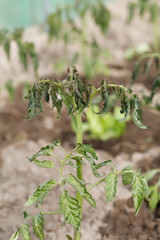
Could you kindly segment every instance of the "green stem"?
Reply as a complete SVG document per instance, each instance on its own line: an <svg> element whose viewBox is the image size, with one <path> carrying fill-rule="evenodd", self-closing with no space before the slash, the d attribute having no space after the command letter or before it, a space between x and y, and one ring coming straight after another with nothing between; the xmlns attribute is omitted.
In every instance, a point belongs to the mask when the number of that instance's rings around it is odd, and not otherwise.
<svg viewBox="0 0 160 240"><path fill-rule="evenodd" d="M154 34L154 41L153 48L154 46L154 51L159 52L160 48L160 40L159 25L159 20L157 16L156 19L155 19L153 27L154 29L153 28Z"/></svg>
<svg viewBox="0 0 160 240"><path fill-rule="evenodd" d="M76 113L76 144L78 144L78 143L82 144L82 118L81 113L82 112L78 111ZM79 180L83 180L83 176L82 163L77 160L77 177ZM76 195L76 197L80 205L80 219L82 216L83 199L83 198L80 193L77 192ZM80 231L74 230L74 240L80 240Z"/></svg>
<svg viewBox="0 0 160 240"><path fill-rule="evenodd" d="M96 182L87 188L88 192L90 190L102 182L105 181L106 177L105 177L100 180Z"/></svg>

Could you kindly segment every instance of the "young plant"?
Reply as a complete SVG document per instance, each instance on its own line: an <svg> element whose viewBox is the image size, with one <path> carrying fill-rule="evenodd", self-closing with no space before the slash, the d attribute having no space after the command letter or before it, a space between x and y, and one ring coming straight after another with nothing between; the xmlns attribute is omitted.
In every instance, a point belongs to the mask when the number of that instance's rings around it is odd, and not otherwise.
<svg viewBox="0 0 160 240"><path fill-rule="evenodd" d="M131 1L129 4L129 11L128 22L130 23L132 20L135 14L135 10L138 10L141 17L146 13L147 13L150 15L150 19L153 25L153 48L155 52L160 51L160 36L159 23L160 17L159 19L159 14L160 6L157 0L138 0L134 1Z"/></svg>
<svg viewBox="0 0 160 240"><path fill-rule="evenodd" d="M111 13L106 7L103 0L96 0L92 1L86 0L76 0L71 4L67 3L67 4L60 7L53 13L48 16L47 23L48 26L50 39L54 38L60 42L60 38L64 43L63 58L58 60L54 62L55 70L57 70L59 74L64 70L66 59L69 60L71 65L79 60L82 64L83 69L85 77L89 79L100 73L107 74L110 72L104 60L105 59L111 57L107 50L101 48L94 33L88 33L88 17L92 18L96 27L100 30L101 34L104 35L108 28L111 17ZM67 49L67 45L70 44L74 45L75 43L79 46L74 55Z"/></svg>
<svg viewBox="0 0 160 240"><path fill-rule="evenodd" d="M121 109L120 111L123 117L123 121L128 115L131 107L133 108L132 112L134 124L143 129L147 129L140 120L139 113L139 100L137 96L133 94L131 89L126 89L123 85L109 84L104 79L99 88L96 88L90 84L85 87L83 83L79 78L76 68L74 66L71 72L68 68L68 77L62 81L59 81L47 79L42 79L34 84L26 97L29 101L28 111L28 115L26 118L31 119L35 116L43 111L43 105L42 96L48 104L52 100L52 109L56 107L59 118L63 104L67 107L68 113L75 122L76 126L76 142L75 147L72 151L67 152L62 147L59 140L54 141L51 145L44 146L28 160L32 163L35 164L39 167L56 169L59 174L59 178L55 179L53 178L42 184L36 189L25 205L27 207L31 205L40 203L41 205L40 212L35 215L31 216L25 214L25 221L12 236L11 240L17 240L20 234L23 240L31 240L31 236L29 228L29 221L32 221L33 230L36 237L42 240L45 240L44 227L44 216L51 214L62 214L64 217L64 221L72 225L74 229L74 234L73 238L67 235L68 239L80 240L81 221L82 219L83 200L85 200L96 209L96 203L90 192L91 189L101 183L105 183L104 192L106 197L106 201L109 202L113 200L116 194L118 176L122 175L122 183L125 185L131 184L133 200L136 214L138 213L144 198L148 200L148 186L145 178L141 175L140 171L133 170L128 166L119 171L113 165L111 160L106 160L103 162L98 163L98 158L92 146L83 144L82 123L82 116L89 105L92 99L95 95L100 94L102 103L102 108L99 112L95 112L95 114L102 114L106 112L108 108L109 95L114 94L118 97L121 103ZM55 186L59 186L61 193L59 197L59 209L55 210L52 212L44 212L42 209L42 202ZM83 170L86 166L86 161L91 167L92 174L99 179L93 183L86 184L85 178ZM113 170L108 174L101 175L98 170L101 168L108 166ZM76 176L72 171L65 177L65 168L68 166L76 168ZM64 153L64 158L57 157L54 153L54 148L58 148ZM66 183L72 186L76 192L76 196L71 196L68 190ZM130 105L129 96L133 99L133 106ZM45 156L45 160L40 160L38 156ZM49 160L46 160L46 156L48 156Z"/></svg>

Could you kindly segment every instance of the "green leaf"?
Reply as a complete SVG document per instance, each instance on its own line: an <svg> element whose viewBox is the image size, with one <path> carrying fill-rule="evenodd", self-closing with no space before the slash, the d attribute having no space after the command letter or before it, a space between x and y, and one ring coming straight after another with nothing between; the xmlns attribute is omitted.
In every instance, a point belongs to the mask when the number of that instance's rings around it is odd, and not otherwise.
<svg viewBox="0 0 160 240"><path fill-rule="evenodd" d="M64 165L67 165L73 167L77 169L79 167L77 165L72 163L70 160L69 162Z"/></svg>
<svg viewBox="0 0 160 240"><path fill-rule="evenodd" d="M89 204L96 208L96 204L93 198L92 197L92 196L87 190L85 185L83 181L81 181L76 177L71 174L69 174L66 180L69 184L73 186L76 190L77 191L82 195L85 200L89 202Z"/></svg>
<svg viewBox="0 0 160 240"><path fill-rule="evenodd" d="M10 240L17 240L19 236L20 230L20 228L18 228L18 229L12 236Z"/></svg>
<svg viewBox="0 0 160 240"><path fill-rule="evenodd" d="M35 159L34 162L37 166L45 168L54 168L54 165L52 161L50 160L46 160L40 161Z"/></svg>
<svg viewBox="0 0 160 240"><path fill-rule="evenodd" d="M59 205L60 203L60 208L64 217L65 221L66 221L70 224L76 229L79 230L81 220L80 213L80 206L78 200L74 198L69 196L67 192L68 191L64 191L61 195Z"/></svg>
<svg viewBox="0 0 160 240"><path fill-rule="evenodd" d="M29 224L27 220L20 228L20 233L21 235L23 240L31 240L31 237L29 229Z"/></svg>
<svg viewBox="0 0 160 240"><path fill-rule="evenodd" d="M101 163L96 165L96 169L98 169L104 166L109 165L111 165L109 164L113 161L112 160L109 160L105 161Z"/></svg>
<svg viewBox="0 0 160 240"><path fill-rule="evenodd" d="M117 175L114 173L109 173L105 180L106 185L105 186L104 191L105 189L106 201L108 202L112 201L116 194L117 184L118 180L117 182Z"/></svg>
<svg viewBox="0 0 160 240"><path fill-rule="evenodd" d="M44 231L44 218L42 214L43 213L40 213L36 215L32 218L32 223L33 229L35 236L39 238L41 240L45 240Z"/></svg>
<svg viewBox="0 0 160 240"><path fill-rule="evenodd" d="M146 198L147 200L148 196L148 186L146 181L144 177L136 173L133 178L132 185L132 193L133 199L135 210L135 214L137 215L143 202L143 199Z"/></svg>
<svg viewBox="0 0 160 240"><path fill-rule="evenodd" d="M139 113L139 100L136 96L134 99L134 107L132 115L133 117L133 121L135 124L137 126L142 129L147 129L147 127L141 123Z"/></svg>
<svg viewBox="0 0 160 240"><path fill-rule="evenodd" d="M121 171L123 171L122 174L122 183L125 185L131 184L133 179L134 173L134 171L130 168L132 167L128 166L126 167Z"/></svg>
<svg viewBox="0 0 160 240"><path fill-rule="evenodd" d="M152 186L152 188L150 188L150 194L149 207L151 210L155 210L159 202L159 195L158 186L154 185L156 186Z"/></svg>
<svg viewBox="0 0 160 240"><path fill-rule="evenodd" d="M67 235L66 236L68 240L73 240L71 236Z"/></svg>
<svg viewBox="0 0 160 240"><path fill-rule="evenodd" d="M160 169L154 169L149 171L148 171L145 173L143 175L147 182L148 182L158 173L160 173Z"/></svg>
<svg viewBox="0 0 160 240"><path fill-rule="evenodd" d="M26 207L31 205L37 202L41 201L49 194L52 189L57 183L54 179L52 179L48 181L39 186L35 191L31 197L30 197L28 201L24 206Z"/></svg>
<svg viewBox="0 0 160 240"><path fill-rule="evenodd" d="M87 155L88 152L92 157L93 159L98 160L98 158L95 151L91 145L85 144L78 144L78 150L79 150L85 155Z"/></svg>
<svg viewBox="0 0 160 240"><path fill-rule="evenodd" d="M49 103L50 98L49 91L49 83L47 82L45 83L44 84L44 98L47 103Z"/></svg>
<svg viewBox="0 0 160 240"><path fill-rule="evenodd" d="M38 156L43 156L41 155L50 156L54 148L60 145L60 140L57 140L55 141L50 145L46 145L48 146L43 147L35 154L30 158L28 158L30 162L35 161Z"/></svg>

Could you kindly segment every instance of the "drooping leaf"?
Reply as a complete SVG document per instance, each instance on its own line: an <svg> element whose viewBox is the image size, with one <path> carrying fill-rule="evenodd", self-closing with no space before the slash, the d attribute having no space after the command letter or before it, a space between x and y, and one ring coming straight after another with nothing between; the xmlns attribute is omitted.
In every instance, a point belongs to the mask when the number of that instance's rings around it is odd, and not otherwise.
<svg viewBox="0 0 160 240"><path fill-rule="evenodd" d="M34 116L35 116L40 113L43 112L42 96L43 92L41 86L37 84L34 84L28 94L28 95L24 98L29 99L28 112L28 116L24 118L29 119L31 120Z"/></svg>
<svg viewBox="0 0 160 240"><path fill-rule="evenodd" d="M50 156L54 148L60 145L60 140L58 140L54 141L51 145L46 145L48 146L43 147L35 154L30 158L28 158L30 162L34 161L39 156L45 155L46 156Z"/></svg>
<svg viewBox="0 0 160 240"><path fill-rule="evenodd" d="M10 240L17 240L19 236L20 230L20 228L18 228L18 229L12 236Z"/></svg>
<svg viewBox="0 0 160 240"><path fill-rule="evenodd" d="M10 41L7 37L4 42L4 49L8 58L9 60L10 58Z"/></svg>
<svg viewBox="0 0 160 240"><path fill-rule="evenodd" d="M39 186L34 192L33 195L32 195L24 206L27 207L37 202L41 201L49 194L52 189L57 183L54 179L52 179L48 181Z"/></svg>
<svg viewBox="0 0 160 240"><path fill-rule="evenodd" d="M143 175L147 182L148 182L158 173L160 173L160 169L154 169L149 171L148 171L145 173Z"/></svg>
<svg viewBox="0 0 160 240"><path fill-rule="evenodd" d="M45 240L44 231L44 218L42 214L43 213L40 213L36 215L32 218L32 223L33 229L35 236L39 238L41 240Z"/></svg>
<svg viewBox="0 0 160 240"><path fill-rule="evenodd" d="M61 195L59 205L60 203L60 208L64 217L65 221L66 221L70 224L76 229L79 230L81 220L80 215L80 206L78 200L68 195L67 191L64 191Z"/></svg>
<svg viewBox="0 0 160 240"><path fill-rule="evenodd" d="M120 113L123 114L124 114L124 118L118 121L124 121L128 116L130 112L130 103L126 93L124 89L120 88L119 89L118 93L118 97L120 100L121 104L121 108Z"/></svg>
<svg viewBox="0 0 160 240"><path fill-rule="evenodd" d="M93 198L92 197L92 196L87 190L85 185L83 181L81 181L76 177L71 174L69 174L66 180L69 184L73 186L76 190L77 191L82 195L85 200L89 202L89 204L93 206L94 207L96 207L96 204Z"/></svg>
<svg viewBox="0 0 160 240"><path fill-rule="evenodd" d="M35 158L34 162L37 166L45 168L54 168L54 165L52 161L50 160L46 160L40 161L36 159Z"/></svg>
<svg viewBox="0 0 160 240"><path fill-rule="evenodd" d="M59 93L58 87L54 84L53 84L50 90L50 94L52 101L52 109L55 107L57 110L58 114L57 118L61 117L60 116L61 111L62 107L62 99Z"/></svg>
<svg viewBox="0 0 160 240"><path fill-rule="evenodd" d="M47 103L49 103L50 98L49 91L49 87L50 87L48 82L47 81L44 85L44 98Z"/></svg>
<svg viewBox="0 0 160 240"><path fill-rule="evenodd" d="M31 237L29 229L29 224L27 220L20 228L20 233L23 240L32 240Z"/></svg>
<svg viewBox="0 0 160 240"><path fill-rule="evenodd" d="M108 202L112 201L116 194L117 184L117 175L114 173L109 173L105 180L106 185L105 186L104 191L105 189L106 201Z"/></svg>
<svg viewBox="0 0 160 240"><path fill-rule="evenodd" d="M131 184L133 179L134 173L134 172L130 166L125 167L122 171L123 171L122 174L122 183L125 185Z"/></svg>
<svg viewBox="0 0 160 240"><path fill-rule="evenodd" d="M143 199L149 197L147 196L148 192L148 185L147 185L145 180L144 182L144 177L143 177L140 175L136 173L133 178L132 185L132 193L133 199L135 210L135 214L139 214L138 213L143 202Z"/></svg>
<svg viewBox="0 0 160 240"><path fill-rule="evenodd" d="M98 169L104 166L111 165L109 164L113 161L112 160L108 160L106 161L105 161L101 163L96 165L96 169Z"/></svg>
<svg viewBox="0 0 160 240"><path fill-rule="evenodd" d="M103 102L103 107L101 111L95 114L102 114L107 112L108 108L108 104L109 100L108 101L109 96L108 95L108 91L106 85L107 84L105 80L103 80L101 84L101 98Z"/></svg>
<svg viewBox="0 0 160 240"><path fill-rule="evenodd" d="M139 100L137 96L134 98L134 106L132 114L133 118L133 123L134 121L135 125L142 129L146 129L148 128L144 125L142 123L140 119L139 110Z"/></svg>

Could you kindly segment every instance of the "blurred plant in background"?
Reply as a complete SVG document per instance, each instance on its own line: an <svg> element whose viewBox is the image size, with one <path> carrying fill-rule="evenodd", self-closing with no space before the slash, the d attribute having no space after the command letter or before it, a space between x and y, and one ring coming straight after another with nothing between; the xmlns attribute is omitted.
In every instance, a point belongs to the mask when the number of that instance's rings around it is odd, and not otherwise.
<svg viewBox="0 0 160 240"><path fill-rule="evenodd" d="M76 64L78 60L82 64L84 73L87 79L89 79L100 73L107 74L109 73L109 69L106 65L105 59L110 57L109 53L106 49L102 49L97 40L97 36L93 32L89 32L88 27L88 19L93 19L94 23L104 37L108 28L111 17L111 13L106 7L105 1L100 0L88 1L90 0L84 1L75 0L72 4L68 3L62 6L57 8L58 9L48 16L47 21L48 28L49 34L50 39L55 39L58 41L62 40L64 43L63 57L62 55L61 58L54 62L54 66L58 73L62 73L62 72L66 66L66 61L68 65ZM77 43L75 53L67 50L67 46L70 44L74 44Z"/></svg>
<svg viewBox="0 0 160 240"><path fill-rule="evenodd" d="M138 10L140 16L143 17L146 13L149 14L151 23L152 23L153 29L153 50L157 52L160 51L160 30L159 26L160 18L159 14L160 8L159 1L155 0L138 0L134 1L131 1L128 6L129 12L128 18L128 22L130 23L136 15L134 11Z"/></svg>

